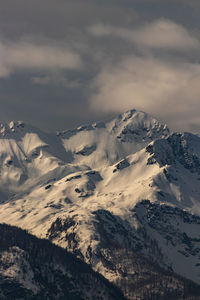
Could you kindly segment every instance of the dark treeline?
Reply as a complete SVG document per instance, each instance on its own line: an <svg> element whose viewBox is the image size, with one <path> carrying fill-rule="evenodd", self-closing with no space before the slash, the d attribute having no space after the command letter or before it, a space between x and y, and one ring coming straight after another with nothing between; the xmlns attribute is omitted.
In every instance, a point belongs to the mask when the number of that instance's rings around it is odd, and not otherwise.
<svg viewBox="0 0 200 300"><path fill-rule="evenodd" d="M85 300L84 295L84 291L89 294L93 295L91 299L97 300L110 299L120 300L125 299L119 289L114 286L102 276L94 271L85 263L75 257L74 255L44 239L40 239L19 228L5 224L0 224L0 254L11 251L14 255L20 248L23 257L22 257L20 266L24 275L28 272L26 264L23 264L24 259L30 266L31 270L34 274L34 282L39 287L37 292L35 293L21 284L16 278L12 278L1 276L0 281L0 299L12 300L17 299L31 299L42 300L46 299ZM2 258L0 261L1 270L9 267L7 261L5 264Z"/></svg>

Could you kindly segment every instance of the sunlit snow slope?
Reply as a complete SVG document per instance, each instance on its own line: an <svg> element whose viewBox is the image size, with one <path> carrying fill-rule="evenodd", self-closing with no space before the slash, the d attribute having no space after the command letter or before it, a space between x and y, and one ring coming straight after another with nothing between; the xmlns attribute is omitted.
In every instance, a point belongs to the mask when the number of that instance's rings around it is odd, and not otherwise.
<svg viewBox="0 0 200 300"><path fill-rule="evenodd" d="M172 269L176 272L200 284L200 172L200 137L188 133L182 134L176 133L170 134L169 129L150 116L142 112L131 110L108 122L101 122L54 134L47 134L21 122L13 122L1 125L0 146L0 221L28 229L32 233L40 237L45 237L75 253L108 279L115 282L121 278L120 265L111 268L112 253L111 249L121 249L125 248L131 251L138 251L168 269ZM134 275L134 266L129 272Z"/></svg>

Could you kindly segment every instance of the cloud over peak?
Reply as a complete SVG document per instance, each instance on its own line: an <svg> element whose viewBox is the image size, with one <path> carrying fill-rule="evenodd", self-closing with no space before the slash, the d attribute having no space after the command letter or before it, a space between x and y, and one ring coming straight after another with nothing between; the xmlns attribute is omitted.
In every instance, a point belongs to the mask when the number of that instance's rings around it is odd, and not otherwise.
<svg viewBox="0 0 200 300"><path fill-rule="evenodd" d="M131 55L115 65L105 66L95 79L92 86L93 94L90 100L93 108L99 111L122 112L131 108L139 109L160 117L172 124L173 128L181 128L188 131L192 119L195 124L199 126L196 121L199 117L200 104L199 103L200 88L199 84L200 80L200 65L189 63L171 63L151 57L139 57Z"/></svg>

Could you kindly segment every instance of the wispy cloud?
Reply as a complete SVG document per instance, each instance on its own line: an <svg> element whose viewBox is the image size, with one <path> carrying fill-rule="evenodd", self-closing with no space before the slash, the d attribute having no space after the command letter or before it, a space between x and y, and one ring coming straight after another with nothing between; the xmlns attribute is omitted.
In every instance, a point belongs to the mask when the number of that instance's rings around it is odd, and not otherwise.
<svg viewBox="0 0 200 300"><path fill-rule="evenodd" d="M83 85L80 80L72 80L68 78L67 77L65 74L51 73L52 74L42 76L38 76L32 77L31 82L35 84L42 85L50 85L61 86L70 89L78 89L82 88Z"/></svg>
<svg viewBox="0 0 200 300"><path fill-rule="evenodd" d="M195 127L199 119L199 66L194 64L200 61L199 31L200 21L199 16L200 0L118 0L83 0L41 0L40 2L32 0L1 1L0 18L0 79L5 78L2 82L0 97L1 104L0 119L30 119L33 124L47 128L74 126L82 122L87 122L106 117L114 111L118 112L134 107L147 111L169 121L169 125L181 122L187 125L193 123ZM91 106L87 106L89 97L91 101ZM92 84L92 96L89 88Z"/></svg>
<svg viewBox="0 0 200 300"><path fill-rule="evenodd" d="M191 35L189 31L181 25L175 23L170 20L166 19L160 19L155 21L133 29L127 28L117 27L101 24L96 24L92 26L88 27L88 32L92 35L96 37L102 37L111 36L123 39L129 42L137 44L139 46L152 48L163 49L169 50L169 49L182 51L190 49L200 49L200 42L195 36Z"/></svg>
<svg viewBox="0 0 200 300"><path fill-rule="evenodd" d="M13 42L1 40L0 43L0 77L7 77L16 72L23 71L34 71L69 70L80 69L82 66L82 61L80 55L71 50L66 48L68 47L51 45L51 43L34 43L21 41L17 42Z"/></svg>
<svg viewBox="0 0 200 300"><path fill-rule="evenodd" d="M169 122L175 128L189 129L191 125L194 126L200 125L199 117L200 105L199 99L200 91L200 65L188 63L171 63L151 57L137 57L133 55L124 59L116 65L104 66L93 82L92 88L93 94L90 100L92 108L99 111L122 112L131 108L143 110L160 117Z"/></svg>
<svg viewBox="0 0 200 300"><path fill-rule="evenodd" d="M175 23L168 19L157 19L150 23L144 25L139 25L133 29L121 27L98 24L89 27L88 30L91 35L97 38L114 37L134 45L134 47L129 48L129 52L117 59L109 59L104 62L103 61L99 72L92 82L92 94L90 100L91 106L95 111L116 112L121 112L133 108L146 111L166 121L174 128L188 130L200 127L200 122L198 114L200 107L199 97L200 93L200 64L193 58L198 56L198 52L200 49L200 42L197 37L182 25Z"/></svg>

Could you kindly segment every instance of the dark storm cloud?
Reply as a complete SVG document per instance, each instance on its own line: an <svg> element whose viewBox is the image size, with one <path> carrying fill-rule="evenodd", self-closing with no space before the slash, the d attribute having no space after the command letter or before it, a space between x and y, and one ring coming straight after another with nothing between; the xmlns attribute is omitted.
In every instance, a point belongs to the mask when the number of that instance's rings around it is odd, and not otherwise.
<svg viewBox="0 0 200 300"><path fill-rule="evenodd" d="M0 0L0 98L1 106L0 117L2 121L13 119L22 119L47 130L59 129L76 125L102 118L106 118L115 113L131 108L136 108L145 110L169 122L174 128L195 129L200 128L200 123L197 113L200 109L199 99L200 63L200 22L199 17L200 7L195 0L100 0L14 0Z"/></svg>
<svg viewBox="0 0 200 300"><path fill-rule="evenodd" d="M120 1L113 2L111 1L79 0L73 1L67 0L42 0L38 1L28 0L30 1L22 0L14 0L1 1L0 20L1 28L1 32L11 36L25 34L36 34L50 36L57 38L62 37L71 32L75 28L82 29L87 24L91 24L98 21L108 21L117 24L119 21L126 24L127 20L135 17L134 9L130 9L121 10Z"/></svg>

